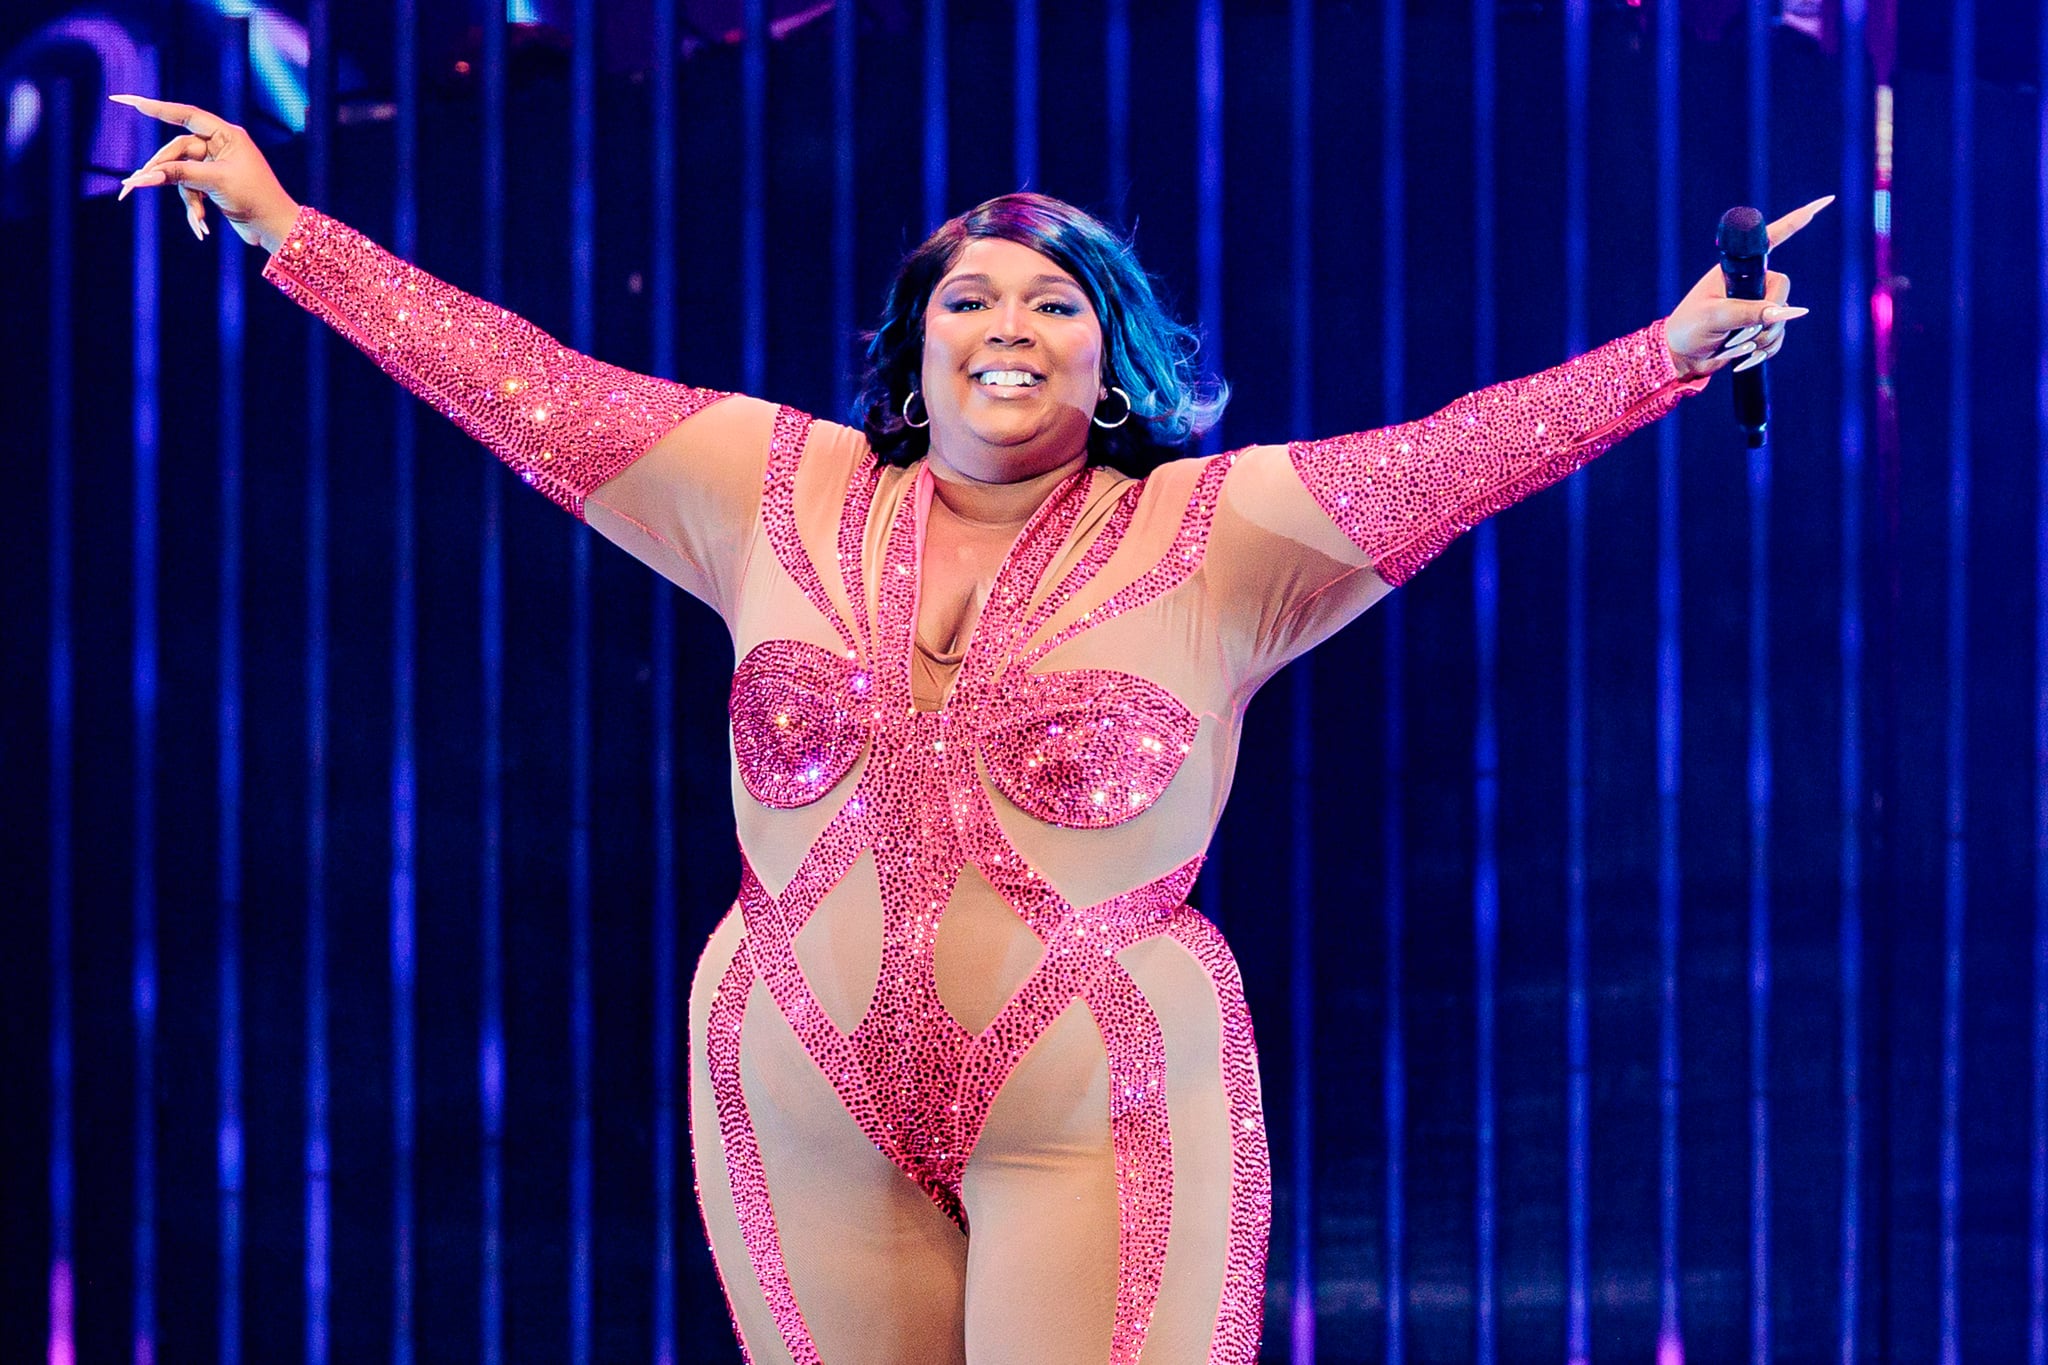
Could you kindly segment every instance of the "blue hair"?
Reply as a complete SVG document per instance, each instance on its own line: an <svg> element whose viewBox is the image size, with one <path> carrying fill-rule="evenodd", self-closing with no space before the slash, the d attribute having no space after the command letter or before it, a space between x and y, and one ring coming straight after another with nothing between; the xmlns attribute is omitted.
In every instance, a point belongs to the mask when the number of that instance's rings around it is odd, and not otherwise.
<svg viewBox="0 0 2048 1365"><path fill-rule="evenodd" d="M1019 243L1048 257L1074 277L1090 300L1104 332L1104 386L1123 389L1130 397L1131 418L1116 428L1090 426L1089 460L1141 478L1160 463L1187 454L1189 446L1217 423L1228 399L1228 386L1197 373L1198 334L1169 314L1129 242L1088 212L1049 195L1023 192L996 197L946 222L904 259L888 291L879 325L866 336L865 371L853 413L882 463L906 465L929 453L929 432L904 422L901 411L921 372L925 313L934 289L973 238L997 238Z"/></svg>

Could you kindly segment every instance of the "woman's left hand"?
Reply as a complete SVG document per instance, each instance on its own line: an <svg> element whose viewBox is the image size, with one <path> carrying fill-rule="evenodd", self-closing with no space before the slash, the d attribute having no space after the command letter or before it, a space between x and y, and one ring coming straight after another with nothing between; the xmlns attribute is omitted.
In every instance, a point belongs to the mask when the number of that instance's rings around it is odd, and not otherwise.
<svg viewBox="0 0 2048 1365"><path fill-rule="evenodd" d="M1666 320L1666 340L1680 375L1689 379L1707 375L1730 365L1742 370L1764 362L1782 347L1788 322L1808 313L1808 309L1788 306L1790 277L1776 271L1767 271L1765 300L1756 301L1728 299L1722 269L1717 265L1704 275ZM1827 195L1768 224L1769 246L1774 249L1802 229L1835 198Z"/></svg>

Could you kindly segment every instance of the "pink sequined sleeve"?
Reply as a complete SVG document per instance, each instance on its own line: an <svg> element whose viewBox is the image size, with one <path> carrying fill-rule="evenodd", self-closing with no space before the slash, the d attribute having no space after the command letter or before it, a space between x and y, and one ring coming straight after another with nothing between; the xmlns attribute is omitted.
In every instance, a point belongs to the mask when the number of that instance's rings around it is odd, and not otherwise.
<svg viewBox="0 0 2048 1365"><path fill-rule="evenodd" d="M1634 430L1662 415L1706 381L1679 379L1660 322L1537 375L1480 390L1419 421L1323 440L1254 447L1237 453L1222 484L1204 573L1226 666L1249 689L1370 607L1478 521L1564 477Z"/></svg>
<svg viewBox="0 0 2048 1365"><path fill-rule="evenodd" d="M1471 393L1426 419L1381 429L1289 446L1290 461L1314 499L1389 585L1399 586L1474 524L1566 476L1706 384L1679 378L1661 321L1548 370Z"/></svg>
<svg viewBox="0 0 2048 1365"><path fill-rule="evenodd" d="M577 353L511 312L474 297L393 256L344 224L308 207L302 208L284 243L265 267L263 276L367 354L381 368L487 446L525 481L580 518L591 493L646 453L681 421L725 395L634 373Z"/></svg>

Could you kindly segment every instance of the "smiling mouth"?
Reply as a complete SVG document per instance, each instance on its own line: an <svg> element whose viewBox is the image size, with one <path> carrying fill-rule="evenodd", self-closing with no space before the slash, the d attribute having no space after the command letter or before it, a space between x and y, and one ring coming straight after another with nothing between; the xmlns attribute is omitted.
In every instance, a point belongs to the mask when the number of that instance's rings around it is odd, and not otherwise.
<svg viewBox="0 0 2048 1365"><path fill-rule="evenodd" d="M1028 371L1012 369L982 371L972 377L983 388L1035 388L1043 382L1041 377Z"/></svg>

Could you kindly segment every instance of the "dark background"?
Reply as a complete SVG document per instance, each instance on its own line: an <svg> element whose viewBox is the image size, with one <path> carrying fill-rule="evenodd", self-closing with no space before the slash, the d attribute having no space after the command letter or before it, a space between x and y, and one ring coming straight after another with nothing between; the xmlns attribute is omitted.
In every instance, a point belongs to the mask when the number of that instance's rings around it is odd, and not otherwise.
<svg viewBox="0 0 2048 1365"><path fill-rule="evenodd" d="M1872 52L1844 42L1841 6L1131 0L1127 147L1117 164L1105 16L1125 8L1043 0L1035 183L1135 231L1233 387L1223 444L1323 435L1420 413L1666 312L1728 205L1845 198L1775 260L1812 310L1773 367L1775 442L1767 462L1745 456L1722 384L1582 475L1583 578L1572 572L1568 489L1531 500L1497 524L1491 592L1475 589L1475 538L1274 684L1253 707L1204 903L1242 960L1262 1053L1276 1170L1266 1356L2023 1359L2042 1309L2042 100L2039 13L2016 4L1875 6ZM67 77L79 156L160 141L105 103L101 57L49 36L63 6L0 15L8 412L0 548L0 1360L53 1359L55 1081L68 1054L76 1359L389 1359L401 1337L429 1361L479 1355L483 480L502 483L505 1356L657 1359L658 1247L673 1240L679 1359L736 1357L682 1167L665 1213L656 1191L657 839L672 839L684 982L736 878L722 702L730 649L709 610L677 597L675 637L656 657L656 597L671 590L599 543L585 616L570 547L585 533L421 408L410 485L391 451L410 401L347 347L319 344L248 253L239 592L224 617L217 261L225 234L197 245L160 192L117 204L96 174L58 213L51 192L53 88ZM861 6L853 21L852 120L835 117L831 6L770 41L740 5L691 5L674 53L652 43L649 4L601 4L593 141L573 139L571 6L513 27L506 79L502 303L572 338L571 194L580 159L593 177L594 350L629 367L655 365L654 222L674 194L678 374L843 417L856 326L928 225L932 166L949 213L1016 186L1016 9L949 6L943 46L945 139L927 147L927 5ZM488 283L480 15L439 0L418 12L418 260L471 290ZM315 196L313 138L248 114L289 188L385 242L405 185L393 170L395 9L334 6L327 190ZM1896 382L1885 405L1872 350L1871 85L1896 90ZM131 3L112 12L155 54L160 92L205 103L231 34L207 5ZM592 1012L588 1337L571 1287L577 1000ZM224 1241L220 1135L224 946L239 986L240 1242ZM410 907L417 1137L408 1161L395 1144L394 915ZM239 627L238 886L223 882L223 626ZM155 483L137 482L138 290L158 299ZM653 175L651 71L673 60L679 83L677 179ZM324 1327L308 1323L308 1169L330 1190ZM1657 149L1659 24L1678 22L1678 161ZM678 818L658 832L656 699L671 669ZM1308 80L1309 258L1297 257L1290 98ZM587 901L571 878L575 726L588 725ZM1586 740L1582 921L1571 902L1570 742ZM1497 1181L1479 1176L1481 1018L1491 1010ZM1681 664L1673 728L1659 741L1660 582ZM1570 173L1574 33L1586 38L1583 197ZM1218 121L1203 119L1199 21L1221 23ZM761 174L750 176L745 67L765 54ZM72 645L68 754L52 724L53 640ZM1475 119L1492 129L1491 237L1478 241ZM417 782L394 789L401 685L414 697ZM1497 44L1497 101L1475 113L1474 54L1482 18ZM1482 979L1484 886L1499 888L1498 972ZM69 779L70 848L55 869L53 762ZM159 214L154 283L135 278L139 215ZM395 812L410 813L411 878L393 880ZM572 688L574 621L589 629L590 694ZM396 506L417 509L415 568L403 578ZM1205 128L1221 169L1213 218L1201 210ZM590 984L579 996L571 947L588 904ZM1659 535L1660 469L1675 478L1675 540ZM1493 1229L1493 1314L1481 1320L1483 1224ZM52 539L59 460L69 473L68 539ZM151 1274L138 1277L137 1193L146 1185ZM308 1095L325 1096L326 1152L308 1143ZM852 201L835 207L834 158L850 150ZM1489 697L1498 770L1474 761ZM1480 604L1498 608L1490 687ZM1497 776L1491 855L1478 794Z"/></svg>

